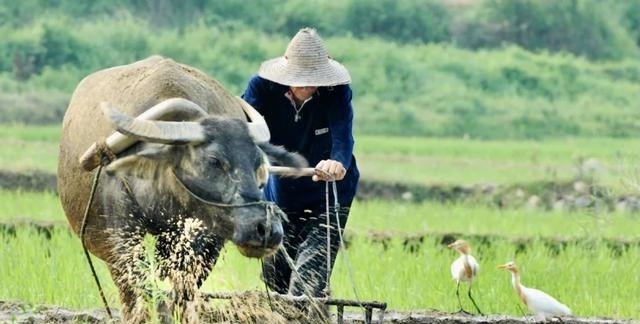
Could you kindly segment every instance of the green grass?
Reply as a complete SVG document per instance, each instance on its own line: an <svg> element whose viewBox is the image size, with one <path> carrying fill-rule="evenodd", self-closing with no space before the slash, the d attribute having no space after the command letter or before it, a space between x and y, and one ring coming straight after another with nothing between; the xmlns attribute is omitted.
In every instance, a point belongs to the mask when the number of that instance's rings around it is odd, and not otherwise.
<svg viewBox="0 0 640 324"><path fill-rule="evenodd" d="M4 144L3 153L0 157L0 169L17 171L34 170L38 170L50 172L56 172L57 166L57 160L59 148L60 126L55 125L41 126L9 125L0 125L0 138Z"/></svg>
<svg viewBox="0 0 640 324"><path fill-rule="evenodd" d="M410 138L363 135L356 135L355 154L364 180L375 180L398 183L423 184L454 184L467 185L481 183L509 184L556 180L563 181L579 178L595 179L599 183L620 192L637 192L639 154L634 139L590 138L538 141L486 141L466 139ZM5 152L0 157L0 169L21 171L34 169L55 173L57 168L59 128L54 126L39 127L16 125L3 125L0 129L0 138L5 144Z"/></svg>
<svg viewBox="0 0 640 324"><path fill-rule="evenodd" d="M62 223L66 221L58 195L48 192L40 192L18 191L6 190L0 189L0 201L2 201L0 208L0 221L10 221L23 220L36 221L57 222Z"/></svg>
<svg viewBox="0 0 640 324"><path fill-rule="evenodd" d="M455 286L449 276L449 264L457 257L456 253L443 247L437 236L429 237L428 233L464 232L474 248L473 253L481 264L481 274L472 291L481 308L486 313L520 315L517 300L510 286L509 275L495 266L512 259L518 262L523 273L523 284L546 291L571 307L577 316L602 316L618 318L638 318L637 290L640 280L635 270L639 265L640 246L633 245L619 257L600 238L638 240L636 215L610 213L596 216L587 212L502 211L481 206L395 203L376 201L355 203L347 228L351 236L351 248L339 256L332 280L333 296L339 298L386 301L390 309L401 310L432 309L456 311ZM47 303L73 308L100 308L102 303L77 237L70 233L66 224L57 227L51 240L47 240L32 230L20 226L16 238L0 236L0 299L16 299L35 304ZM233 245L227 245L215 269L203 287L203 291L222 291L265 290L259 275L260 264L257 260L242 258ZM52 219L63 223L64 219L56 197L50 194L0 192L3 203L0 207L0 221L6 222L16 218ZM595 245L570 244L556 256L540 238L558 237L595 239ZM117 294L103 263L94 258L98 272L111 306L119 307ZM417 253L407 253L402 244L401 236L414 233L427 234ZM397 235L385 251L380 244L372 244L367 234L371 231L384 231ZM525 236L533 241L523 253L516 254L516 247L511 239ZM475 234L493 234L502 237L491 241L491 245L476 240ZM467 310L473 306L464 300Z"/></svg>
<svg viewBox="0 0 640 324"><path fill-rule="evenodd" d="M502 209L485 206L473 206L462 204L442 204L431 202L416 204L371 200L367 201L356 201L353 206L347 228L349 234L364 235L372 231L389 233L393 235L403 235L433 233L456 233L497 235L507 237L530 237L541 236L550 237L635 238L640 239L637 229L637 224L640 218L637 214L610 212L603 212L596 215L587 210L577 211L550 211L510 209ZM30 220L46 221L67 224L58 196L46 192L42 193L4 190L0 190L0 221Z"/></svg>
<svg viewBox="0 0 640 324"><path fill-rule="evenodd" d="M637 317L639 311L634 300L640 280L632 268L640 264L636 257L640 251L637 245L621 258L613 258L604 247L598 246L592 251L570 246L567 250L556 257L550 255L544 244L535 244L525 253L515 255L513 245L498 241L482 254L474 253L481 266L480 274L473 289L475 298L482 310L487 313L520 315L517 298L510 285L510 278L507 272L496 269L497 265L513 259L521 266L523 285L541 289L553 295L571 308L578 317L608 316L620 318ZM387 300L390 308L406 310L432 308L448 311L457 311L455 285L450 276L449 265L458 256L428 239L422 250L416 254L404 253L400 244L392 244L387 251L365 244L360 244L348 251L351 268L343 262L338 262L333 279L334 290L338 296L354 297L351 287L355 285L359 298L367 300ZM474 306L464 297L465 309L472 310ZM349 272L353 273L354 281L349 280Z"/></svg>
<svg viewBox="0 0 640 324"><path fill-rule="evenodd" d="M349 230L362 234L372 231L381 231L394 234L455 233L497 235L507 237L534 237L538 236L574 238L575 237L636 238L640 240L640 233L636 230L640 217L634 214L611 212L604 212L596 215L586 210L578 211L550 211L515 209L502 209L485 206L472 206L460 204L441 204L430 202L419 204L393 203L382 201L368 201L366 202L356 202L352 207L351 217L347 226Z"/></svg>
<svg viewBox="0 0 640 324"><path fill-rule="evenodd" d="M638 246L633 247L620 257L612 256L606 246L598 245L590 250L580 246L568 246L565 251L555 256L541 243L534 243L525 253L515 254L513 245L504 241L492 244L491 248L474 253L481 265L480 275L473 287L473 294L481 309L488 314L502 314L521 315L516 296L511 287L509 274L495 266L513 259L521 266L523 285L541 289L551 294L570 307L577 317L595 317L633 318L638 316L636 289L640 284L640 279L634 271L640 264L636 257L640 251ZM339 256L331 284L334 297L387 302L390 310L435 309L445 311L456 311L455 285L449 275L449 264L457 257L456 253L428 239L418 253L410 254L404 251L399 241L394 241L386 251L359 238L346 253ZM80 309L101 307L102 303L78 241L65 230L58 230L50 241L28 230L21 230L16 239L4 239L0 260L6 266L0 267L0 283L3 288L0 299L16 299L35 304L45 303ZM255 290L264 291L263 285L259 280L259 262L241 257L234 247L228 247L202 290L211 292ZM111 307L118 307L117 294L103 264L96 260L98 273ZM465 297L463 302L466 309L471 310L472 306ZM461 287L466 294L466 286Z"/></svg>
<svg viewBox="0 0 640 324"><path fill-rule="evenodd" d="M35 230L19 226L15 238L8 236L0 236L0 244L2 248L0 255L0 278L2 289L0 295L0 300L18 300L33 304L53 304L71 308L89 308L101 307L102 303L81 246L80 240L65 227L59 227L55 229L50 240L39 234ZM117 295L113 284L110 280L105 266L99 261L95 261L97 271L102 283L107 289L107 295L113 304L117 305Z"/></svg>
<svg viewBox="0 0 640 324"><path fill-rule="evenodd" d="M356 156L364 178L400 183L435 184L468 184L485 183L510 184L549 180L567 180L582 177L594 178L602 184L629 191L627 181L637 179L637 163L640 157L635 149L636 143L627 139L590 138L538 141L486 141L465 139L414 138L386 137L382 136L356 136Z"/></svg>
<svg viewBox="0 0 640 324"><path fill-rule="evenodd" d="M0 129L0 136L3 140L10 139L14 139L28 141L33 141L40 142L38 141L53 143L58 143L60 137L61 127L58 125L32 125L10 124L11 125L4 124Z"/></svg>

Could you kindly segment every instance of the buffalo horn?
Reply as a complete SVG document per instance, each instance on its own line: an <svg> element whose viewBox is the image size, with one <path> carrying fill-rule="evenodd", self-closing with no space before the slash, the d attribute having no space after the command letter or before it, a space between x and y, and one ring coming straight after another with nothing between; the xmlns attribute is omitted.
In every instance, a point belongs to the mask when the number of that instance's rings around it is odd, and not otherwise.
<svg viewBox="0 0 640 324"><path fill-rule="evenodd" d="M208 115L206 111L198 105L193 102L183 98L172 98L163 101L145 111L135 118L137 120L192 120ZM106 138L106 144L113 153L117 154L123 151L144 137L127 136L119 132L115 132ZM93 143L89 148L80 158L80 164L84 170L91 171L101 163L101 158L98 153L99 149L97 144ZM114 110L116 115L124 116L124 119L131 118L118 113L108 102L102 102L101 107L106 116L109 110Z"/></svg>
<svg viewBox="0 0 640 324"><path fill-rule="evenodd" d="M258 111L245 101L241 98L238 98L242 106L243 110L249 119L250 120L247 124L251 136L256 143L262 143L270 141L270 133L268 127L264 118Z"/></svg>
<svg viewBox="0 0 640 324"><path fill-rule="evenodd" d="M154 143L175 144L181 144L204 141L204 135L201 127L198 122L188 121L163 121L139 119L128 116L121 113L108 103L102 103L103 112L116 130L125 135L136 139Z"/></svg>

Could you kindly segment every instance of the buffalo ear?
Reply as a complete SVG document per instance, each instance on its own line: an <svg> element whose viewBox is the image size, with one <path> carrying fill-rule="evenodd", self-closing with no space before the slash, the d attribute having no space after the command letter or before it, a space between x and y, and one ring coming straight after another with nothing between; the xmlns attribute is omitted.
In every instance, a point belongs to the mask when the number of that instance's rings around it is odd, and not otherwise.
<svg viewBox="0 0 640 324"><path fill-rule="evenodd" d="M281 166L286 166L298 168L304 168L308 167L308 161L301 155L299 153L287 151L284 147L275 145L268 143L259 143L258 145L262 150L268 157L271 164Z"/></svg>
<svg viewBox="0 0 640 324"><path fill-rule="evenodd" d="M111 162L105 169L108 175L123 176L132 176L144 179L152 179L158 176L160 171L169 168L171 163L171 157L175 156L172 152L171 146L165 145L150 144L145 146L145 148L133 154L119 158Z"/></svg>

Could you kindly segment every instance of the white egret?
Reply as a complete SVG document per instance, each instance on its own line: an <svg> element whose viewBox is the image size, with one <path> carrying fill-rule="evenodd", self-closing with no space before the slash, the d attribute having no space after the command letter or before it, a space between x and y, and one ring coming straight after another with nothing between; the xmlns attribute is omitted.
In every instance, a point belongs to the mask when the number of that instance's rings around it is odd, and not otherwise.
<svg viewBox="0 0 640 324"><path fill-rule="evenodd" d="M534 315L536 319L544 321L544 320L556 317L571 315L571 310L565 305L561 303L553 297L540 290L523 286L520 281L520 273L514 261L511 261L497 267L511 271L512 283L513 287L519 298Z"/></svg>
<svg viewBox="0 0 640 324"><path fill-rule="evenodd" d="M483 314L477 305L471 294L471 286L474 279L477 275L479 270L479 265L475 258L470 253L471 248L465 240L459 239L448 245L448 247L456 250L461 254L451 265L451 274L457 285L456 288L456 296L457 296L460 308L460 312L470 314L469 312L465 311L462 305L459 294L460 284L462 282L468 282L469 287L468 290L468 296L472 302L479 314L483 315Z"/></svg>

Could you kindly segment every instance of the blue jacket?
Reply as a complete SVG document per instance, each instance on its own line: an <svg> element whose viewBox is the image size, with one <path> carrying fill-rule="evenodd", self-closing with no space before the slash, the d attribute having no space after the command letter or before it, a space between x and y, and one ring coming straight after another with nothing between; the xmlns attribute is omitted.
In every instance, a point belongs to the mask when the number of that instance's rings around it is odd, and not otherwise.
<svg viewBox="0 0 640 324"><path fill-rule="evenodd" d="M300 153L307 159L311 167L315 166L320 160L331 159L341 162L347 171L343 180L336 182L338 190L338 201L341 207L350 206L356 193L359 177L359 173L353 153L354 141L352 130L353 121L352 92L348 84L331 87L320 87L310 100L304 104L297 114L299 118L296 122L296 110L289 99L285 94L289 91L289 87L262 78L256 75L250 80L242 97L264 116L271 134L271 143L282 146L288 150ZM276 202L281 208L296 210L325 208L326 201L325 192L326 185L324 181L314 182L311 177L289 178L271 176L264 190L265 199ZM330 191L329 195L331 207L333 205L333 195Z"/></svg>

